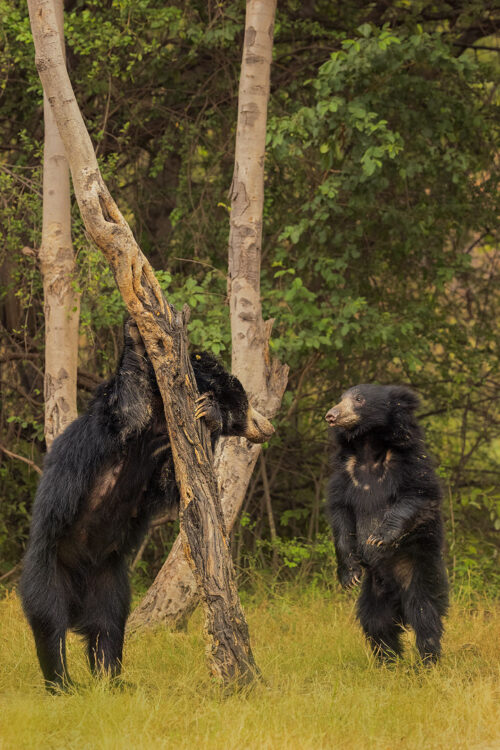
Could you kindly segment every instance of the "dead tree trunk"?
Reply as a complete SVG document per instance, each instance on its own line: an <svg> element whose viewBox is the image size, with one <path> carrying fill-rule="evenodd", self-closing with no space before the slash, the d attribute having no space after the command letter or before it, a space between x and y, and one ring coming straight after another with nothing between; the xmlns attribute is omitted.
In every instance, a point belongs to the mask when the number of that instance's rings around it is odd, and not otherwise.
<svg viewBox="0 0 500 750"><path fill-rule="evenodd" d="M42 240L39 252L44 292L45 342L45 361L44 392L45 414L44 427L47 450L51 447L53 441L77 415L76 405L78 341L80 294L74 289L75 273L75 262L71 236L71 215L69 169L63 144L47 96L44 92L44 121L45 131L43 177L43 215ZM64 57L63 14L63 0L54 0L61 50Z"/></svg>
<svg viewBox="0 0 500 750"><path fill-rule="evenodd" d="M197 390L188 355L185 329L187 314L178 312L165 300L151 266L136 243L131 231L103 182L91 142L73 92L61 50L52 0L29 0L29 8L36 53L36 65L65 146L77 199L86 228L109 262L129 313L134 317L152 362L163 401L181 499L181 534L184 551L191 565L205 608L210 668L213 674L226 683L251 681L258 672L250 646L246 621L238 598L210 453L210 443L207 427L194 420L194 406Z"/></svg>
<svg viewBox="0 0 500 750"><path fill-rule="evenodd" d="M288 368L269 356L269 343L272 321L263 321L260 298L260 269L264 188L264 164L267 112L269 95L274 23L276 0L247 0L244 46L241 71L234 175L231 190L231 224L230 228L228 290L230 305L232 340L232 369L247 391L253 406L269 418L278 412L287 381ZM134 628L161 622L172 627L183 627L198 603L196 582L182 556L180 543L177 539L167 560L144 598L131 616L129 626ZM240 438L229 438L220 442L216 452L215 463L226 527L231 530L242 504L248 484L262 447Z"/></svg>

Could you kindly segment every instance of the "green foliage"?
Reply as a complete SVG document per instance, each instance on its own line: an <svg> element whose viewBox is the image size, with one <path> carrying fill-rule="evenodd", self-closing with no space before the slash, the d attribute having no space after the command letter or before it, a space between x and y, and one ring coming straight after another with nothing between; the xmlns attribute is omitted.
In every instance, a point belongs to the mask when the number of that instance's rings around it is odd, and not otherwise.
<svg viewBox="0 0 500 750"><path fill-rule="evenodd" d="M437 35L424 33L395 36L388 28L368 35L365 27L362 39L346 40L321 68L293 112L271 118L268 144L288 212L295 220L282 229L275 263L288 265L298 277L269 296L290 303L283 327L287 337L292 315L299 328L314 331L310 339L302 337L303 346L343 349L352 354L354 348L377 351L390 345L394 365L404 356L407 372L414 372L423 366L435 341L426 335L438 321L443 325L445 319L435 305L447 282L469 266L470 258L457 251L456 243L469 232L484 232L492 221L497 184L493 176L482 177L480 190L477 185L481 172L489 166L492 145L491 122L474 87L480 85L483 72L469 60L455 58ZM406 279L409 265L420 268L418 276ZM290 341L285 338L281 349L289 354ZM416 342L408 359L407 340Z"/></svg>
<svg viewBox="0 0 500 750"><path fill-rule="evenodd" d="M376 3L368 14L363 4L284 0L277 15L268 131L261 296L265 315L275 319L271 349L292 368L275 437L266 450L278 541L272 546L260 480L247 497L245 520L234 543L239 568L261 570L277 554L281 578L333 575L334 562L321 507L328 470L328 445L323 415L344 389L355 382L408 382L423 396L422 419L447 492L448 561L457 585L484 586L485 576L497 586L499 510L498 333L492 312L498 302L498 171L497 57L486 50L472 52L457 45L476 42L490 27L490 18L480 1L455 9L439 1L431 14L426 3ZM226 291L229 186L231 182L244 9L242 2L130 0L109 3L75 0L65 12L69 72L108 186L156 270L163 289L175 306L191 305L189 332L193 346L212 350L230 364L230 337ZM0 0L2 35L0 58L2 104L0 172L0 336L1 442L13 452L43 461L43 300L36 250L41 228L42 95L36 70L26 5L20 0ZM73 236L78 265L76 284L82 293L80 370L99 379L110 374L118 357L124 310L110 271L86 235L74 205ZM19 461L0 456L0 553L6 571L20 559L33 494L34 474ZM154 536L144 557L149 576L156 572L170 540ZM89 393L79 389L80 407Z"/></svg>

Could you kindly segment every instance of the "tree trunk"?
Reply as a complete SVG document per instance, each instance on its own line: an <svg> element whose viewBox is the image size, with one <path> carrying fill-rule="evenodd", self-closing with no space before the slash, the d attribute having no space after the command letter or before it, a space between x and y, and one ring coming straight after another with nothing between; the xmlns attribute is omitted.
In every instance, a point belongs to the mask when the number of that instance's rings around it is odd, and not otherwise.
<svg viewBox="0 0 500 750"><path fill-rule="evenodd" d="M269 357L269 343L272 321L263 321L260 298L260 269L264 191L264 167L267 109L269 95L274 23L276 0L247 0L244 46L241 71L234 174L231 189L231 220L229 244L228 292L230 300L232 343L232 369L245 388L254 407L270 419L278 411L287 382L288 367ZM128 627L135 628L160 622L173 627L183 627L198 603L198 592L189 568L182 559L180 545L177 539L167 560L146 595L131 616ZM216 451L215 468L219 483L222 506L227 529L231 530L240 509L261 448L241 438L229 438L221 442Z"/></svg>
<svg viewBox="0 0 500 750"><path fill-rule="evenodd" d="M71 170L75 192L86 229L108 260L129 313L134 317L152 362L163 401L181 500L181 534L184 551L191 565L205 608L210 670L225 683L251 681L258 673L249 642L247 626L237 593L212 463L209 434L206 426L194 418L195 399L198 394L188 355L186 333L187 307L180 314L165 299L151 266L137 244L130 229L103 182L91 142L73 93L59 42L56 19L52 0L28 0L36 54L36 65L63 140Z"/></svg>
<svg viewBox="0 0 500 750"><path fill-rule="evenodd" d="M45 323L45 366L44 387L45 419L44 426L46 445L48 451L53 441L76 417L78 338L80 295L73 286L76 277L74 256L71 237L71 213L69 171L63 144L47 96L44 92L44 117L45 131L43 181L43 215L42 240L39 255L43 280ZM54 0L61 50L64 57L63 14L63 0Z"/></svg>

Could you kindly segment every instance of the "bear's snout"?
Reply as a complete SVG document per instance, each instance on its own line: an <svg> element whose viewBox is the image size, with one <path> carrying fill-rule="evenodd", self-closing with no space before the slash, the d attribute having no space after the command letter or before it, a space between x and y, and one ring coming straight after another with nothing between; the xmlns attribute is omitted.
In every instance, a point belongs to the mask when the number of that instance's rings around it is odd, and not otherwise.
<svg viewBox="0 0 500 750"><path fill-rule="evenodd" d="M356 411L353 401L350 397L344 397L341 401L330 409L327 413L325 417L326 420L331 427L337 427L349 429L353 427L358 423L360 419L359 415Z"/></svg>
<svg viewBox="0 0 500 750"><path fill-rule="evenodd" d="M325 419L329 424L329 425L333 426L336 422L340 413L338 409L334 407L328 411L325 417Z"/></svg>
<svg viewBox="0 0 500 750"><path fill-rule="evenodd" d="M254 443L261 443L265 442L274 434L275 430L270 421L251 406L249 406L247 417L247 423L244 435L247 439Z"/></svg>

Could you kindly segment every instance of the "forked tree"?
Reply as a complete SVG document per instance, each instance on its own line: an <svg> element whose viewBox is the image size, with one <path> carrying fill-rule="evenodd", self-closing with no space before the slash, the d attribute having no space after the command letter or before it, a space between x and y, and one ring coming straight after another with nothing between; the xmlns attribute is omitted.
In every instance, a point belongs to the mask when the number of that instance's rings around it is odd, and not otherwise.
<svg viewBox="0 0 500 750"><path fill-rule="evenodd" d="M263 321L260 294L260 277L264 188L264 166L266 131L276 0L247 0L244 43L240 78L234 172L231 190L230 232L228 254L228 293L230 305L232 344L232 371L240 379L256 408L268 418L273 417L279 409L287 382L288 368L269 356L269 340L273 320ZM178 538L161 570L144 598L130 617L129 627L134 628L159 622L174 627L183 627L199 601L197 583L182 553L182 543ZM250 479L262 446L249 443L245 438L227 438L220 441L216 450L215 463L226 527L231 529L241 508Z"/></svg>
<svg viewBox="0 0 500 750"><path fill-rule="evenodd" d="M184 552L190 563L204 606L210 670L224 683L253 681L258 672L249 642L248 629L236 589L225 529L211 457L210 441L207 427L193 417L197 389L188 355L186 331L187 311L178 312L165 298L151 266L134 239L132 232L111 196L101 176L92 144L72 89L61 48L53 0L29 0L28 4L35 47L37 69L63 141L71 172L75 194L86 229L109 263L129 314L135 319L153 365L162 398L180 493L181 533Z"/></svg>

